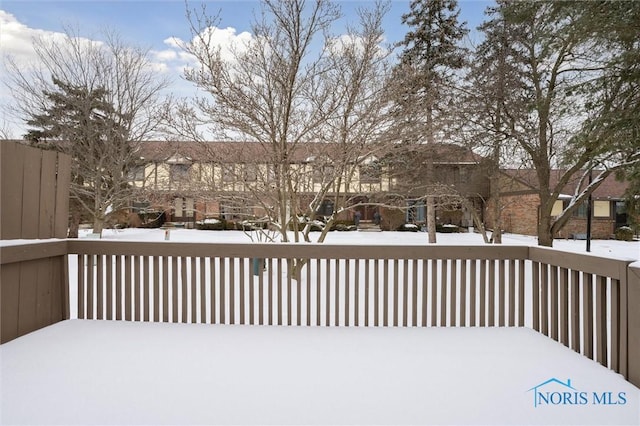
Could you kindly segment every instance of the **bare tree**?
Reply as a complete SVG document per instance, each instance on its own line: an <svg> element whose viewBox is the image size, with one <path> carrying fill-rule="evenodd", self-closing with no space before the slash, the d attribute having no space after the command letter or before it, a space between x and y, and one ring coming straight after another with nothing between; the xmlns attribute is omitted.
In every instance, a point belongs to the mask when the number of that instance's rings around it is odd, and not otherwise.
<svg viewBox="0 0 640 426"><path fill-rule="evenodd" d="M115 32L104 32L104 41L98 42L81 37L78 30L67 29L62 37L42 37L32 40L38 62L30 64L18 63L11 58L5 58L9 72L6 83L15 101L14 109L19 117L33 126L30 136L40 144L69 153L75 161L72 172L75 176L71 187L72 206L76 206L93 220L94 232L101 233L108 212L128 205L130 193L127 174L137 158L137 143L151 137L158 128L163 108L160 93L170 82L154 72L146 50L126 44ZM77 210L74 216L77 221L80 216Z"/></svg>
<svg viewBox="0 0 640 426"><path fill-rule="evenodd" d="M361 197L361 184L368 178L372 184L367 187L367 193L383 192L386 188L382 183L384 171L379 160L388 152L391 143L387 133L391 117L388 113L388 100L386 90L390 76L390 50L381 46L383 36L382 21L388 9L388 4L377 3L373 9L359 8L358 13L360 21L357 27L349 26L345 35L332 41L329 47L329 68L324 84L334 88L332 92L333 100L327 104L332 109L327 112L328 119L316 137L318 141L336 144L328 155L314 157L314 168L326 171L320 174L314 196L307 208L306 216L313 217L324 199L331 198L333 210L318 241L322 242L336 217L345 210L359 207L364 203L381 204L382 200L375 200ZM305 239L308 239L309 225L304 228Z"/></svg>
<svg viewBox="0 0 640 426"><path fill-rule="evenodd" d="M196 99L195 105L187 103L172 111L174 129L183 137L203 141L207 139L200 130L205 127L222 138L241 140L257 157L251 181L242 176L242 167L230 171L252 196L245 203L258 208L278 231L282 241L309 239L310 223L321 204L329 196L334 197L337 212L346 207L346 197L339 195L349 190L358 163L364 161L365 153L374 156L379 135L384 125L382 117L385 106L382 97L389 52L380 47L382 35L381 22L387 7L378 4L373 10L360 10L360 25L340 38L330 37L328 30L341 15L335 4L324 0L309 2L302 0L282 1L266 0L258 21L253 24L251 39L224 52L214 43L218 16L208 16L205 10L189 13L194 39L184 48L197 59L198 67L187 71L186 78L211 96ZM209 152L211 162L225 164L224 152Z"/></svg>

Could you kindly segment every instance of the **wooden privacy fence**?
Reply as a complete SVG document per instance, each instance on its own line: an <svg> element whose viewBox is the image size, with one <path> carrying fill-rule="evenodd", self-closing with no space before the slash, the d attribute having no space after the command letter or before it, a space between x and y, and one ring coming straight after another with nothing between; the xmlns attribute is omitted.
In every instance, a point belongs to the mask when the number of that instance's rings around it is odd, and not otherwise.
<svg viewBox="0 0 640 426"><path fill-rule="evenodd" d="M66 241L8 246L15 239L36 239L67 238L69 190L71 160L69 156L52 151L45 151L19 144L12 141L0 141L0 238L3 246L0 253L1 270L0 275L0 344L43 327L68 318L68 282L66 274L68 264Z"/></svg>
<svg viewBox="0 0 640 426"><path fill-rule="evenodd" d="M28 333L69 318L68 277L67 244L65 240L49 240L49 242L41 242L4 246L0 248L0 275L1 283L0 306L2 320L0 328L0 343L4 343Z"/></svg>
<svg viewBox="0 0 640 426"><path fill-rule="evenodd" d="M634 329L630 324L639 322L632 307L640 307L640 281L630 288L630 262L534 247L494 246L359 246L301 244L257 244L153 243L85 240L69 241L69 252L78 254L77 284L78 318L192 323L329 326L529 326L580 353L640 383L640 358L631 354L640 352L640 323Z"/></svg>
<svg viewBox="0 0 640 426"><path fill-rule="evenodd" d="M68 226L68 213L71 158L67 155L53 151L42 150L10 141L1 141L0 146L0 155L1 179L0 184L1 204L0 239L27 239L66 238Z"/></svg>

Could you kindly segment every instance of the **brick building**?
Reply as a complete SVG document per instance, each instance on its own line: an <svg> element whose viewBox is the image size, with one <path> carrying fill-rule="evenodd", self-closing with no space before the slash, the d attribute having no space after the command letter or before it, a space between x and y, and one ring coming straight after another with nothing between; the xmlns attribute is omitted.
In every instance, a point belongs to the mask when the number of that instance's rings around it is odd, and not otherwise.
<svg viewBox="0 0 640 426"><path fill-rule="evenodd" d="M535 170L504 170L500 179L500 198L503 229L507 232L528 235L537 235L537 226L539 218L539 198L536 186L536 179ZM627 224L627 217L625 211L624 194L628 186L626 182L616 180L612 173L600 185L592 194L592 237L600 239L611 238L616 228ZM585 201L575 212L556 237L561 238L582 238L586 235L587 221L587 205ZM567 205L571 197L563 194L573 194L577 184L577 179L573 179L565 186L560 197L553 206L552 215L558 215ZM554 187L563 171L553 170L551 174L551 186ZM487 208L487 217L491 224L491 208Z"/></svg>

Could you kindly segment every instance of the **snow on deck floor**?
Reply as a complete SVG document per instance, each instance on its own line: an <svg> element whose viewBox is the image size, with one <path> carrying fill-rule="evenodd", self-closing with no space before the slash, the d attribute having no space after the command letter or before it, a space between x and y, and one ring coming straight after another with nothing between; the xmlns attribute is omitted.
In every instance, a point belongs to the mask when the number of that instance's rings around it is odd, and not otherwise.
<svg viewBox="0 0 640 426"><path fill-rule="evenodd" d="M0 346L1 378L1 420L3 424L417 424L640 424L640 391L616 374L527 328L323 328L139 323L107 321L69 320L27 335Z"/></svg>

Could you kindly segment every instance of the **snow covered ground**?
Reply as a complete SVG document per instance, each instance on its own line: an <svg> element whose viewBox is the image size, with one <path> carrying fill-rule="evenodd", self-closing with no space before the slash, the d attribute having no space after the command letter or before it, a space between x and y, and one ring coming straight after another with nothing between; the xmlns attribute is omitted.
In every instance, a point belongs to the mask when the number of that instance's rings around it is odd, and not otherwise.
<svg viewBox="0 0 640 426"><path fill-rule="evenodd" d="M357 231L353 232L330 232L324 243L331 244L345 244L364 245L373 244L396 245L427 245L427 233L419 232L376 232ZM205 231L178 229L170 230L169 240L179 242L250 243L251 239L244 233L240 231ZM590 253L597 256L624 259L640 260L640 241L592 240ZM104 230L102 238L135 241L165 241L165 231L161 229L126 229L124 230ZM437 233L438 244L449 245L483 245L482 237L476 233ZM573 252L586 253L586 240L570 240L556 239L554 243L554 248ZM503 238L503 245L537 245L537 237L513 234L505 234ZM79 237L86 237L90 231L85 230ZM316 238L320 233L312 233L312 238Z"/></svg>
<svg viewBox="0 0 640 426"><path fill-rule="evenodd" d="M71 320L48 327L0 346L0 423L5 424L491 424L640 424L640 390L610 370L527 328L404 328L287 327L130 323L126 322ZM332 232L327 239L328 244L426 244L425 233L367 232ZM170 241L209 242L251 242L242 232L180 230L170 230ZM640 260L640 242L592 241L592 255ZM165 241L164 230L106 230L102 238L141 241ZM438 234L438 244L460 245L483 244L478 234ZM585 253L585 241L555 240L554 248ZM536 245L535 238L507 234L505 244Z"/></svg>

